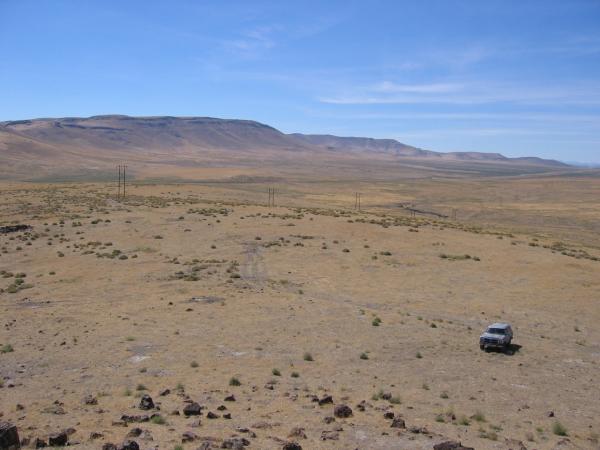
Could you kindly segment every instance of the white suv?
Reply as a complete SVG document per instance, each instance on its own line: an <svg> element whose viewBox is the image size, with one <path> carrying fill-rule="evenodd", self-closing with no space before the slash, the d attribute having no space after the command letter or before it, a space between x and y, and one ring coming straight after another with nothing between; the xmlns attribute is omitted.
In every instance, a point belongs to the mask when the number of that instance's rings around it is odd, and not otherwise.
<svg viewBox="0 0 600 450"><path fill-rule="evenodd" d="M507 350L511 343L513 336L513 332L511 326L506 323L495 323L489 326L488 326L484 333L480 336L479 343L481 350L486 350L490 348L499 348L503 350Z"/></svg>

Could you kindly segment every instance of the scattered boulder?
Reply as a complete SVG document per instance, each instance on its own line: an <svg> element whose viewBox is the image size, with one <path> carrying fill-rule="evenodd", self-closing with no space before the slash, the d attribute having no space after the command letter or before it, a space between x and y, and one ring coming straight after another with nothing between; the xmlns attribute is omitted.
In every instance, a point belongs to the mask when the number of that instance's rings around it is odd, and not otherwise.
<svg viewBox="0 0 600 450"><path fill-rule="evenodd" d="M339 404L341 405L336 405L334 409L334 416L340 418L347 418L352 416L353 414L352 409L348 406L344 404Z"/></svg>
<svg viewBox="0 0 600 450"><path fill-rule="evenodd" d="M250 441L244 438L238 437L233 437L228 439L224 440L221 446L222 449L226 449L241 450L245 447L250 445Z"/></svg>
<svg viewBox="0 0 600 450"><path fill-rule="evenodd" d="M391 426L391 428L400 428L405 429L406 427L405 421L401 418L397 417L393 419Z"/></svg>
<svg viewBox="0 0 600 450"><path fill-rule="evenodd" d="M140 401L139 408L143 410L147 410L154 409L155 407L153 400L148 394L144 394L141 399Z"/></svg>
<svg viewBox="0 0 600 450"><path fill-rule="evenodd" d="M89 438L90 440L94 440L99 439L104 437L105 436L101 433L97 432L91 432Z"/></svg>
<svg viewBox="0 0 600 450"><path fill-rule="evenodd" d="M220 417L220 416L210 411L209 411L206 416L209 419L216 419Z"/></svg>
<svg viewBox="0 0 600 450"><path fill-rule="evenodd" d="M367 404L364 400L357 404L356 407L359 411L364 412L366 409Z"/></svg>
<svg viewBox="0 0 600 450"><path fill-rule="evenodd" d="M333 398L331 395L327 395L317 401L320 406L327 404L333 404Z"/></svg>
<svg viewBox="0 0 600 450"><path fill-rule="evenodd" d="M192 416L201 415L202 408L199 404L195 402L191 402L191 403L186 404L183 409L183 412L186 417Z"/></svg>
<svg viewBox="0 0 600 450"><path fill-rule="evenodd" d="M159 392L160 397L161 396L166 396L170 394L171 393L170 389L165 389Z"/></svg>
<svg viewBox="0 0 600 450"><path fill-rule="evenodd" d="M20 448L20 441L18 433L17 427L7 422L0 422L0 449L5 450L15 450Z"/></svg>
<svg viewBox="0 0 600 450"><path fill-rule="evenodd" d="M473 448L469 447L464 447L460 442L454 441L447 441L434 445L433 448L435 450L474 450Z"/></svg>
<svg viewBox="0 0 600 450"><path fill-rule="evenodd" d="M106 443L102 445L102 450L117 450L117 446L115 444L111 443Z"/></svg>
<svg viewBox="0 0 600 450"><path fill-rule="evenodd" d="M125 424L130 423L136 423L147 422L151 419L146 415L122 415L121 418L121 422L124 422Z"/></svg>
<svg viewBox="0 0 600 450"><path fill-rule="evenodd" d="M126 437L138 437L142 434L143 430L142 429L138 427L134 427L127 433Z"/></svg>
<svg viewBox="0 0 600 450"><path fill-rule="evenodd" d="M225 397L224 401L231 402L235 402L236 400L235 396L233 394L231 395L230 395L226 397Z"/></svg>
<svg viewBox="0 0 600 450"><path fill-rule="evenodd" d="M32 229L33 228L29 225L23 224L17 224L19 225L14 225L4 226L0 227L0 234L5 234L17 232L27 231Z"/></svg>
<svg viewBox="0 0 600 450"><path fill-rule="evenodd" d="M187 431L182 434L182 443L192 442L199 438L198 437L195 433L194 433L190 431Z"/></svg>
<svg viewBox="0 0 600 450"><path fill-rule="evenodd" d="M130 440L125 440L122 444L118 449L119 450L139 450L139 446L136 441Z"/></svg>
<svg viewBox="0 0 600 450"><path fill-rule="evenodd" d="M97 405L98 403L97 398L89 394L90 395L86 395L83 400L83 403L87 405Z"/></svg>
<svg viewBox="0 0 600 450"><path fill-rule="evenodd" d="M48 438L48 445L53 447L58 446L63 446L67 445L68 441L68 434L66 431L62 431L57 433L51 434Z"/></svg>
<svg viewBox="0 0 600 450"><path fill-rule="evenodd" d="M284 444L282 450L302 450L302 448L298 443L294 442L288 442Z"/></svg>
<svg viewBox="0 0 600 450"><path fill-rule="evenodd" d="M47 447L47 443L43 440L39 438L36 438L35 442L34 440L34 446L37 450L39 448L43 448Z"/></svg>
<svg viewBox="0 0 600 450"><path fill-rule="evenodd" d="M390 412L392 411L388 412L385 412L384 414L384 418L389 420L393 420L395 416L394 412Z"/></svg>

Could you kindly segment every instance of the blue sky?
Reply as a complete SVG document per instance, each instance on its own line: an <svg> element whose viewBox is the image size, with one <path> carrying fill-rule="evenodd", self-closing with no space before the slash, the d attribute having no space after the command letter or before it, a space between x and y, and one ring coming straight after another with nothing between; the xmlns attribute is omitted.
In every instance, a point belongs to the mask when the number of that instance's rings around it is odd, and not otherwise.
<svg viewBox="0 0 600 450"><path fill-rule="evenodd" d="M0 0L0 120L116 113L135 115L193 115L253 119L275 126L283 131L394 138L406 143L438 151L489 151L512 156L533 155L572 161L600 162L600 0L370 1L122 1Z"/></svg>

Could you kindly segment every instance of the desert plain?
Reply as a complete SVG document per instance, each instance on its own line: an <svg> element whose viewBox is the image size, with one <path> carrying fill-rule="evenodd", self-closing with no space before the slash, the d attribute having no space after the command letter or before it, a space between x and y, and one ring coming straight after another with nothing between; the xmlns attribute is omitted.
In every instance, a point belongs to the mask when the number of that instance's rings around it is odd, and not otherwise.
<svg viewBox="0 0 600 450"><path fill-rule="evenodd" d="M92 449L133 440L143 449L251 448L356 449L427 449L450 440L475 449L590 449L599 448L600 419L600 182L598 177L568 175L370 180L318 178L294 182L225 179L221 182L131 182L124 198L118 196L115 182L26 183L7 180L0 185L0 226L25 224L32 228L0 234L0 420L15 424L26 448L66 430L71 447ZM477 339L486 326L497 321L511 322L516 335L509 352L481 352ZM275 187L275 206L268 206L268 187ZM356 192L361 192L361 209L355 208Z"/></svg>

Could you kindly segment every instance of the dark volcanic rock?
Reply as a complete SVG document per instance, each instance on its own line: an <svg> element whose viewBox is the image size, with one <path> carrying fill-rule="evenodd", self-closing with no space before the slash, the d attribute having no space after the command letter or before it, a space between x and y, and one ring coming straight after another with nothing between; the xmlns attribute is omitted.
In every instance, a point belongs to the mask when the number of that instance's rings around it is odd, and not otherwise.
<svg viewBox="0 0 600 450"><path fill-rule="evenodd" d="M235 437L224 440L221 446L222 449L226 449L241 450L245 447L250 445L250 441L244 438L238 437Z"/></svg>
<svg viewBox="0 0 600 450"><path fill-rule="evenodd" d="M154 409L155 407L153 400L148 394L144 394L141 399L140 401L139 408L143 410L147 410Z"/></svg>
<svg viewBox="0 0 600 450"><path fill-rule="evenodd" d="M117 446L115 444L111 443L106 443L102 445L102 450L117 450Z"/></svg>
<svg viewBox="0 0 600 450"><path fill-rule="evenodd" d="M8 450L19 449L20 447L20 441L18 433L17 427L7 422L0 422L0 449L4 450L4 449Z"/></svg>
<svg viewBox="0 0 600 450"><path fill-rule="evenodd" d="M121 418L121 422L126 423L136 423L147 422L151 419L146 415L122 415Z"/></svg>
<svg viewBox="0 0 600 450"><path fill-rule="evenodd" d="M186 417L190 416L201 415L201 412L202 408L198 403L194 402L187 404L183 407L183 412Z"/></svg>
<svg viewBox="0 0 600 450"><path fill-rule="evenodd" d="M97 399L94 396L90 395L86 395L83 400L84 404L89 405L97 405L98 403Z"/></svg>
<svg viewBox="0 0 600 450"><path fill-rule="evenodd" d="M452 441L447 441L434 445L433 448L435 450L474 450L473 448L469 447L464 447L460 442Z"/></svg>
<svg viewBox="0 0 600 450"><path fill-rule="evenodd" d="M139 446L136 441L130 440L125 440L119 448L119 450L139 450Z"/></svg>
<svg viewBox="0 0 600 450"><path fill-rule="evenodd" d="M48 445L51 446L63 446L67 445L68 441L68 435L66 431L60 431L62 432L55 433L49 436L48 439Z"/></svg>
<svg viewBox="0 0 600 450"><path fill-rule="evenodd" d="M322 405L329 404L333 404L333 398L331 395L327 395L322 398L318 400L318 404L322 406Z"/></svg>
<svg viewBox="0 0 600 450"><path fill-rule="evenodd" d="M352 410L349 406L342 404L335 406L334 411L334 413L335 417L342 418L347 418L352 416Z"/></svg>
<svg viewBox="0 0 600 450"><path fill-rule="evenodd" d="M44 448L47 447L47 443L43 440L39 438L36 438L35 442L34 440L34 445L36 449L40 448Z"/></svg>
<svg viewBox="0 0 600 450"><path fill-rule="evenodd" d="M392 428L406 428L406 426L405 422L402 418L396 417L398 418L394 418L391 425Z"/></svg>
<svg viewBox="0 0 600 450"><path fill-rule="evenodd" d="M285 443L282 449L283 450L302 450L302 448L298 443L294 442L289 442Z"/></svg>
<svg viewBox="0 0 600 450"><path fill-rule="evenodd" d="M127 433L127 437L138 437L142 434L143 430L141 428L135 427L134 427Z"/></svg>
<svg viewBox="0 0 600 450"><path fill-rule="evenodd" d="M206 417L209 419L216 419L220 417L220 416L210 411L208 412Z"/></svg>
<svg viewBox="0 0 600 450"><path fill-rule="evenodd" d="M197 439L198 439L198 436L194 433L190 431L187 431L182 434L182 443L191 442L192 442Z"/></svg>
<svg viewBox="0 0 600 450"><path fill-rule="evenodd" d="M0 234L6 234L15 232L26 231L31 229L31 226L22 224L18 224L20 225L4 226L0 227Z"/></svg>
<svg viewBox="0 0 600 450"><path fill-rule="evenodd" d="M225 397L224 401L233 402L237 401L236 400L235 396L233 395L228 395L230 396Z"/></svg>
<svg viewBox="0 0 600 450"><path fill-rule="evenodd" d="M394 416L394 412L388 412L384 413L384 418L390 420L394 419L395 415Z"/></svg>

